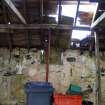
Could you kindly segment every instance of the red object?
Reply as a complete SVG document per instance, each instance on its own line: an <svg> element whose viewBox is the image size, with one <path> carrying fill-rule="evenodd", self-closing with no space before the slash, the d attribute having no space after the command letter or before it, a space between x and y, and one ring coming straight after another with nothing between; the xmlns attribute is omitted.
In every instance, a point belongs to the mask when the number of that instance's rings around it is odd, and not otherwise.
<svg viewBox="0 0 105 105"><path fill-rule="evenodd" d="M54 105L82 105L82 97L78 95L65 95L59 94L55 94L54 97Z"/></svg>

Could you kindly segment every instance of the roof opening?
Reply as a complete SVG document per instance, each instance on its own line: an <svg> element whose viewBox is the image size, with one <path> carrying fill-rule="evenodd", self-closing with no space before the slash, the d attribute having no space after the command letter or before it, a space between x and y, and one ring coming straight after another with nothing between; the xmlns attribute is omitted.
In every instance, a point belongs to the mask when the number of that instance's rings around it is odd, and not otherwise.
<svg viewBox="0 0 105 105"><path fill-rule="evenodd" d="M72 39L77 39L81 40L85 38L90 35L91 35L91 31L79 30L73 30L72 33Z"/></svg>
<svg viewBox="0 0 105 105"><path fill-rule="evenodd" d="M93 17L93 16L96 11L98 4L99 3L82 2L84 1L80 2L79 9L77 17L76 26L83 26L87 27L85 26L90 27ZM60 13L64 16L66 16L76 18L77 6L77 2L74 2L70 4L64 4L60 5L62 6L62 13ZM58 9L57 9L55 14L51 14L48 16L52 17L55 17L56 21L58 21Z"/></svg>

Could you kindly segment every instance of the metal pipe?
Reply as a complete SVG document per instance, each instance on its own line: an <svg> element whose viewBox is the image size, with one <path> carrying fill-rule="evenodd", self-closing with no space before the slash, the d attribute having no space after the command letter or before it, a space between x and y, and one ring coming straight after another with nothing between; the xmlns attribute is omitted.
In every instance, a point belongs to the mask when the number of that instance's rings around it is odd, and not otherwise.
<svg viewBox="0 0 105 105"><path fill-rule="evenodd" d="M96 103L97 105L101 105L101 76L100 63L100 57L99 53L100 55L99 50L99 40L98 36L96 32L94 32L95 38L95 49L96 63L96 86L97 84L96 89L97 87L96 92Z"/></svg>

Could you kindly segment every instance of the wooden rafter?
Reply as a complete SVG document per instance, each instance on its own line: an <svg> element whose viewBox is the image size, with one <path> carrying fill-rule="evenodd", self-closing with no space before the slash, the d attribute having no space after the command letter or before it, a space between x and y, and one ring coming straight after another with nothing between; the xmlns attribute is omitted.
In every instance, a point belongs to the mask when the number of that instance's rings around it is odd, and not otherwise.
<svg viewBox="0 0 105 105"><path fill-rule="evenodd" d="M58 24L60 25L54 24L25 24L27 25L19 24L8 24L10 25L6 24L0 24L0 29L11 29L22 30L26 30L26 29L30 30L33 29L31 30L36 29L36 30L39 29L60 29L64 30L62 29L67 30L73 30L71 29L80 30L90 30L90 27L79 27L81 26L76 27L78 26L74 27L71 25L64 25Z"/></svg>
<svg viewBox="0 0 105 105"><path fill-rule="evenodd" d="M12 49L12 44L13 46L12 39L12 34L10 34L10 30L8 29L7 37L8 41L8 45L10 49L11 52ZM2 5L3 11L4 20L5 24L8 24L8 20L9 22L8 17L8 13L6 11L6 7ZM2 3L3 3L3 2L2 1Z"/></svg>
<svg viewBox="0 0 105 105"><path fill-rule="evenodd" d="M40 5L40 12L39 10L40 14L40 22L38 23L42 24L43 22L44 10L43 12L44 7L43 0L40 0L39 4L40 2L39 7ZM39 33L40 33L41 46L42 45L43 47L43 39L45 39L41 36L43 36L43 29L41 29Z"/></svg>
<svg viewBox="0 0 105 105"><path fill-rule="evenodd" d="M91 28L95 28L100 22L103 22L101 21L105 19L105 11L97 20L92 23Z"/></svg>
<svg viewBox="0 0 105 105"><path fill-rule="evenodd" d="M4 2L10 7L8 8L12 8L11 9L18 17L22 22L24 24L26 24L26 21L22 15L19 11L15 6L11 0L4 0Z"/></svg>
<svg viewBox="0 0 105 105"><path fill-rule="evenodd" d="M75 19L74 22L75 27L76 25L77 19L79 10L80 2L80 0L78 0L77 8L76 13Z"/></svg>

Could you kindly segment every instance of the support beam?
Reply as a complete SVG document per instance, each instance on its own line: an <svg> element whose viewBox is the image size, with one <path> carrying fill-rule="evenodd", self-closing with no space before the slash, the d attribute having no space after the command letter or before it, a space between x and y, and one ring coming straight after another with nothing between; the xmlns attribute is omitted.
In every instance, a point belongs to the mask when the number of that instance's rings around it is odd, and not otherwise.
<svg viewBox="0 0 105 105"><path fill-rule="evenodd" d="M78 15L79 8L80 4L80 0L78 0L77 8L76 12L76 16L74 22L74 26L76 26L76 23Z"/></svg>
<svg viewBox="0 0 105 105"><path fill-rule="evenodd" d="M92 29L89 27L85 27L77 26L73 26L73 30L83 30L90 31Z"/></svg>
<svg viewBox="0 0 105 105"><path fill-rule="evenodd" d="M7 31L7 35L9 50L10 48L10 54L12 50L12 36L11 38L12 34L10 33L12 33L10 29L5 30ZM2 4L3 11L4 21L6 25L9 21L8 12L6 11L6 7L3 5ZM3 0L2 3L3 4Z"/></svg>
<svg viewBox="0 0 105 105"><path fill-rule="evenodd" d="M100 63L100 59L99 46L99 39L97 34L95 33L97 32L94 32L95 38L95 49L96 63L96 78L97 76L96 83L96 103L97 105L101 105L101 76Z"/></svg>
<svg viewBox="0 0 105 105"><path fill-rule="evenodd" d="M39 15L40 20L39 23L42 24L43 24L43 22L44 10L43 11L44 7L44 3L43 5L44 1L42 0L40 0L39 4L40 8ZM42 47L44 43L43 40L44 42L44 37L42 37L44 32L43 33L43 29L41 29L39 33L40 33L41 46L42 44Z"/></svg>
<svg viewBox="0 0 105 105"><path fill-rule="evenodd" d="M10 32L8 35L8 41L10 52L12 51L13 45L13 37L11 36L13 36Z"/></svg>
<svg viewBox="0 0 105 105"><path fill-rule="evenodd" d="M18 17L22 22L24 24L26 24L26 21L22 15L12 2L11 0L4 0L5 2L9 7L10 9L11 7L11 9Z"/></svg>
<svg viewBox="0 0 105 105"><path fill-rule="evenodd" d="M99 7L99 3L97 3L96 9L93 15L92 22L93 24L96 16L96 14L97 12Z"/></svg>
<svg viewBox="0 0 105 105"><path fill-rule="evenodd" d="M64 25L58 24L60 25L54 24L25 24L27 25L19 24L0 24L0 29L9 29L13 30L11 29L18 30L27 30L28 29L29 30L34 29L32 30L37 29L60 29L64 30L62 29L69 30L73 30L71 29L80 30L90 30L90 28L88 27L74 27L71 25Z"/></svg>
<svg viewBox="0 0 105 105"><path fill-rule="evenodd" d="M97 20L92 23L91 28L95 28L100 22L103 22L101 21L105 19L105 11Z"/></svg>
<svg viewBox="0 0 105 105"><path fill-rule="evenodd" d="M6 25L8 22L7 15L6 6L3 5L3 1L1 1L2 3L3 14L4 22Z"/></svg>
<svg viewBox="0 0 105 105"><path fill-rule="evenodd" d="M62 4L66 5L69 4L67 5L72 4L73 4L77 2L76 0L62 0ZM53 4L56 4L57 2L57 0L49 0L47 1ZM39 1L37 0L30 0L31 3L37 3ZM14 0L17 2L15 3L20 3L22 1L18 0ZM43 0L43 2L47 2L44 0ZM81 3L84 4L84 3L85 2ZM84 0L80 0L82 1Z"/></svg>
<svg viewBox="0 0 105 105"><path fill-rule="evenodd" d="M43 6L43 0L40 0L40 15L43 16L44 15Z"/></svg>
<svg viewBox="0 0 105 105"><path fill-rule="evenodd" d="M44 5L43 6L45 6L46 8L44 8L45 11L44 12L45 17L46 17L48 14L47 15L48 3L49 3L49 0L44 0ZM45 18L46 19L46 18Z"/></svg>
<svg viewBox="0 0 105 105"><path fill-rule="evenodd" d="M25 30L26 35L25 33L26 41L26 45L28 49L29 52L31 45L30 30L29 32L29 30ZM24 15L26 19L27 22L29 22L29 18L28 13L29 12L27 8L27 3L28 5L27 0L23 0L24 11Z"/></svg>
<svg viewBox="0 0 105 105"><path fill-rule="evenodd" d="M46 82L48 82L49 78L49 63L50 51L51 38L51 30L49 28L48 38L48 42L46 50Z"/></svg>
<svg viewBox="0 0 105 105"><path fill-rule="evenodd" d="M0 33L8 33L9 31L9 29L0 29Z"/></svg>
<svg viewBox="0 0 105 105"><path fill-rule="evenodd" d="M62 0L58 0L58 7L59 5L58 12L58 24L62 23L61 22L62 9L62 8L61 4Z"/></svg>

